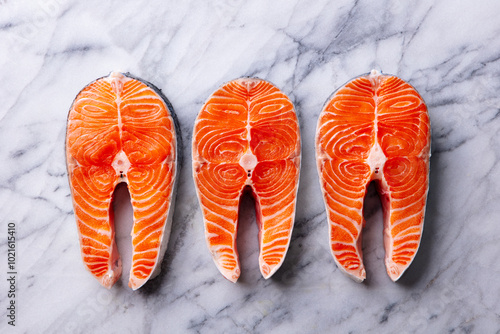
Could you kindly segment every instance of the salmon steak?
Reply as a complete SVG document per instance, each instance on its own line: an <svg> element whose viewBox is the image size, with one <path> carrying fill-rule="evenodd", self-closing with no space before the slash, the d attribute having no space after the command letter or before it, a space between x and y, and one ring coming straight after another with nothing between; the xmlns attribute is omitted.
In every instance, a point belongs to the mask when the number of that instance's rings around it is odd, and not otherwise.
<svg viewBox="0 0 500 334"><path fill-rule="evenodd" d="M292 103L288 97L273 85L266 81L254 78L240 78L225 84L212 94L202 108L195 122L192 147L193 161L193 173L196 189L204 220L206 242L216 265L225 278L235 283L240 275L240 269L236 242L239 202L244 191L251 191L255 201L257 221L259 228L259 243L260 247L259 262L260 270L264 278L269 278L279 269L287 252L293 228L300 168L300 137L298 120Z"/></svg>
<svg viewBox="0 0 500 334"><path fill-rule="evenodd" d="M363 203L369 182L375 181L381 200L384 213L384 232L385 264L388 275L394 281L398 280L412 262L418 250L422 233L429 181L430 135L430 121L426 106L422 98L414 88L404 81L394 76L382 74L374 70L369 74L356 78L337 90L324 106L319 118L316 134L316 153L318 172L327 213L331 251L337 266L353 279L360 282L366 278L362 251Z"/></svg>
<svg viewBox="0 0 500 334"><path fill-rule="evenodd" d="M159 272L170 232L173 212L174 191L177 168L177 151L175 127L172 107L159 90L141 81L114 71L109 76L96 80L84 88L76 97L69 112L66 139L66 151L67 167L82 256L84 265L103 286L110 288L120 278L122 267L116 244L112 205L113 194L117 184L123 182L127 184L133 209L132 248L132 263L130 273L129 286L135 290L139 288Z"/></svg>

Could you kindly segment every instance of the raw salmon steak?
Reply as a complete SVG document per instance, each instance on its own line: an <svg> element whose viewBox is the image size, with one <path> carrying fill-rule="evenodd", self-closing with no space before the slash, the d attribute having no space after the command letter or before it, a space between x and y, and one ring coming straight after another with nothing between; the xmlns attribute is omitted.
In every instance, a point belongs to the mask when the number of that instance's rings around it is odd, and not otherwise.
<svg viewBox="0 0 500 334"><path fill-rule="evenodd" d="M108 76L92 82L78 94L69 112L66 139L66 150L67 166L83 261L86 267L103 286L110 288L121 275L122 267L114 238L115 232L111 205L114 190L119 182L127 182L133 209L132 247L133 251L129 285L134 290L139 288L150 278L159 273L162 258L167 246L172 220L177 156L175 127L170 104L155 88L128 76L114 72Z"/></svg>
<svg viewBox="0 0 500 334"><path fill-rule="evenodd" d="M246 189L251 190L255 203L259 228L259 239L260 247L259 262L261 273L266 279L272 276L281 265L288 249L294 221L300 166L300 137L298 121L293 105L289 98L273 85L263 80L252 78L240 78L223 85L211 96L202 108L195 122L193 138L193 171L196 188L204 219L206 241L215 263L220 271L229 281L236 282L240 274L236 241L239 201L242 194Z"/></svg>
<svg viewBox="0 0 500 334"><path fill-rule="evenodd" d="M318 171L329 224L329 234L332 254L339 268L357 281L363 281L366 275L362 260L361 235L364 224L363 213L363 203L368 183L375 181L381 198L384 211L384 232L385 262L388 275L396 282L411 263L419 247L423 226L429 178L430 138L430 121L425 103L414 88L399 78L373 71L369 74L356 78L339 89L327 102L319 118L316 135L316 152Z"/></svg>

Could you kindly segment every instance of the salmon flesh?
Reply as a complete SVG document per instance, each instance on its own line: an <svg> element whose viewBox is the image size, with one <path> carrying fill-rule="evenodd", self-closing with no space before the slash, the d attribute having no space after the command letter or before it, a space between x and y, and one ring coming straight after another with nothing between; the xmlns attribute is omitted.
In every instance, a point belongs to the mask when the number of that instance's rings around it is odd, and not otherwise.
<svg viewBox="0 0 500 334"><path fill-rule="evenodd" d="M394 281L398 280L412 262L418 250L422 234L429 181L430 138L430 121L426 106L422 98L414 88L399 78L373 71L371 73L354 79L343 86L327 101L320 115L316 135L316 154L318 171L328 219L331 250L338 267L356 281L363 281L366 276L362 258L361 240L363 223L363 203L368 184L375 180L384 211L384 234L385 262L388 275Z"/></svg>
<svg viewBox="0 0 500 334"><path fill-rule="evenodd" d="M193 156L193 172L197 193L202 210L204 221L206 242L216 265L220 271L229 281L236 282L240 274L240 269L236 244L239 200L245 190L250 190L254 196L258 220L260 249L259 262L261 273L266 279L272 276L281 265L287 252L293 227L300 168L300 137L298 120L292 103L288 97L272 84L263 80L252 78L241 78L225 84L212 94L199 113L194 128L192 152Z"/></svg>
<svg viewBox="0 0 500 334"><path fill-rule="evenodd" d="M86 267L103 286L110 288L121 275L122 267L116 244L112 205L113 192L118 183L125 182L128 186L133 209L132 247L133 251L129 285L133 290L137 289L159 272L170 232L173 211L174 191L177 168L177 151L175 127L170 104L155 88L141 81L114 71L109 76L96 80L84 88L75 99L69 112L66 139L66 155L69 178L83 261Z"/></svg>

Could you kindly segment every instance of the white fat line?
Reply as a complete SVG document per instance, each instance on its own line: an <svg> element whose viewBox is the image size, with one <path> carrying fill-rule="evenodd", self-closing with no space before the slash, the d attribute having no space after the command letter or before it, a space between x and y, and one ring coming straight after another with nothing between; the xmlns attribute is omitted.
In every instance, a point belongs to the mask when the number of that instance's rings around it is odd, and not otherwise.
<svg viewBox="0 0 500 334"><path fill-rule="evenodd" d="M85 98L80 98L77 102L73 110L80 115L88 114L90 109L95 109L91 113L93 116L97 113L104 114L108 114L109 110L114 110L114 105L105 100L100 99L91 97L87 97ZM114 117L105 117L105 119L114 119ZM95 121L92 119L93 123ZM103 106L108 108L101 107ZM101 112L97 111L100 110Z"/></svg>
<svg viewBox="0 0 500 334"><path fill-rule="evenodd" d="M104 248L105 249L98 248L88 245L83 245L80 247L92 247L98 250L106 251L110 252L109 251L111 248L111 244L109 245L106 244L91 237L85 235L81 235L80 240L82 242L86 239L93 241L93 242L103 246ZM113 241L112 239L111 242Z"/></svg>
<svg viewBox="0 0 500 334"><path fill-rule="evenodd" d="M234 192L235 196L232 198L225 198L218 196L217 192L218 192L216 188L211 189L207 187L206 187L204 182L199 182L198 188L200 192L200 203L201 201L201 196L205 200L219 207L229 210L234 210L235 206L237 208L239 200L243 186L236 192ZM210 194L218 199L223 199L225 203L227 201L232 201L236 202L236 205L230 205L232 206L225 205L219 202L217 202L209 198L206 194L206 193Z"/></svg>
<svg viewBox="0 0 500 334"><path fill-rule="evenodd" d="M222 230L231 236L235 236L236 234L236 230L235 228L235 232L231 232L225 228L215 222L211 221L207 219L205 222L207 225L211 225L217 227L217 228ZM229 222L234 226L235 226L235 223L233 222Z"/></svg>
<svg viewBox="0 0 500 334"><path fill-rule="evenodd" d="M210 245L209 247L212 252L213 253L217 253L219 257L224 257L222 256L230 257L234 257L234 250L232 247L225 245ZM213 234L212 232L213 236L217 236L217 234Z"/></svg>
<svg viewBox="0 0 500 334"><path fill-rule="evenodd" d="M145 95L148 96L152 96L156 97L156 94L146 85L138 80L135 80L129 89L127 93L123 94L124 100L145 98L139 95L146 91L151 94ZM124 91L121 92L124 93Z"/></svg>
<svg viewBox="0 0 500 334"><path fill-rule="evenodd" d="M421 239L422 235L422 230L423 232L422 226L418 226L420 227L412 227L402 231L402 233L409 230L413 229L416 230L414 229L418 230L407 234L399 234L393 238L391 238L392 240L390 246L391 251L393 251L396 242L402 242L402 244L397 247L401 247L401 245L404 245L409 242L414 242L418 244ZM402 241L407 237L416 237L416 239L407 239L406 241Z"/></svg>
<svg viewBox="0 0 500 334"><path fill-rule="evenodd" d="M407 237L414 236L416 236L420 238L422 234L422 229L421 229L417 227L411 227L419 230L417 231L400 236L400 235L394 237L393 240L395 242L397 242Z"/></svg>
<svg viewBox="0 0 500 334"><path fill-rule="evenodd" d="M236 222L230 219L230 218L215 212L207 209L207 211L208 211L213 215L233 225L237 224L236 223Z"/></svg>
<svg viewBox="0 0 500 334"><path fill-rule="evenodd" d="M273 190L262 192L264 191L259 191L259 197L262 199L271 199L280 198L280 200L270 205L265 206L268 207L272 207L277 205L286 199L286 197L290 195L291 194L295 194L295 192L297 188L296 182L294 182L293 187L293 189L287 190L287 189L290 185L290 183L286 182L282 182L276 185L278 186L282 186L280 185L284 184L284 186L279 188L281 188L279 192L271 194L273 195L271 196L265 196L268 194L273 191ZM256 192L254 188L254 192Z"/></svg>
<svg viewBox="0 0 500 334"><path fill-rule="evenodd" d="M148 238L153 234L159 231L162 233L158 236L160 243L160 245L163 241L162 238L163 240L164 232L163 234L164 225L160 226L162 227L156 229L145 235L141 235L140 238L142 238L142 239L139 243L134 246L133 245L134 250L142 244L147 241ZM139 238L139 235L141 231L144 231L144 229L143 229L137 233L132 233L132 240ZM147 248L150 250L158 249L162 246L161 245L156 248Z"/></svg>
<svg viewBox="0 0 500 334"><path fill-rule="evenodd" d="M335 210L329 206L328 205L328 209L331 211L332 211L342 218L343 218L349 222L353 223L355 227L361 224L363 222L358 222L352 218L341 213L336 210ZM328 212L328 220L330 220L330 216ZM362 219L362 216L361 217Z"/></svg>
<svg viewBox="0 0 500 334"><path fill-rule="evenodd" d="M417 110L418 108L410 110L396 114L392 113L387 113L381 114L381 122L385 124L390 123L398 123L414 125L416 127L420 128L419 126L420 122L415 124L415 120L427 113L424 111Z"/></svg>
<svg viewBox="0 0 500 334"><path fill-rule="evenodd" d="M224 129L216 129L208 133L197 140L197 146L202 149L197 149L202 153L199 155L204 155L206 151L210 152L217 151L217 148L223 143L231 142L237 144L243 148L243 146L241 142L236 139L242 139L242 134L245 130L243 127L240 131L229 133L230 132L223 133L219 130L226 130ZM213 132L217 135L211 136L212 132ZM205 137L208 138L205 141Z"/></svg>
<svg viewBox="0 0 500 334"><path fill-rule="evenodd" d="M132 260L132 266L136 268L133 269L137 269L138 266L141 266L147 268L153 268L157 263L156 264L156 259L142 258L138 259ZM139 264L137 263L141 261L145 261L154 262L150 265L151 264L145 264L143 263ZM136 255L137 253L133 254Z"/></svg>
<svg viewBox="0 0 500 334"><path fill-rule="evenodd" d="M155 224L160 223L160 227L157 228L146 235L147 236L148 236L155 232L163 230L166 222L166 216L167 215L163 214L161 216L153 220L149 221L148 221L151 216L145 217L140 217L140 218L136 220L134 216L133 228L132 226L131 236L134 238L138 237L139 234L143 231ZM136 233L134 233L134 228L138 225L145 221L146 222L148 223Z"/></svg>
<svg viewBox="0 0 500 334"><path fill-rule="evenodd" d="M270 215L265 216L267 215L262 214L264 221L268 221L273 219L278 216L279 216L284 212L288 210L289 208L294 206L294 200L287 205L278 211ZM261 212L263 211L264 207L261 207ZM289 218L288 216L287 218Z"/></svg>
<svg viewBox="0 0 500 334"><path fill-rule="evenodd" d="M89 104L81 107L81 111L77 113L85 118L85 122L81 120L72 120L75 122L79 122L89 124L82 127L84 128L96 130L92 128L87 125L106 123L114 125L116 119L115 115L108 115L108 110L98 106L91 104L92 99L90 99ZM113 109L115 107L106 103L102 103L108 106L109 109ZM99 116L99 120L96 120L94 116Z"/></svg>
<svg viewBox="0 0 500 334"><path fill-rule="evenodd" d="M238 189L231 190L233 189L224 188L220 191L212 185L213 183L201 181L200 176L198 178L197 186L199 190L201 195L212 203L216 204L221 207L226 208L233 208L238 206L239 199L242 191L244 187L244 184L241 184ZM232 201L236 202L236 205L229 206L216 202L210 199L205 195L206 193L210 194L217 198L222 199L225 201ZM229 198L219 197L216 193L233 194L233 197ZM212 181L214 178L207 178L204 180ZM208 173L211 174L213 173Z"/></svg>
<svg viewBox="0 0 500 334"><path fill-rule="evenodd" d="M263 211L265 209L270 210L275 207L284 205L288 205L296 200L293 197L290 201L285 198L291 194L295 194L291 192L290 192L282 196L264 197L259 194L259 200L258 204ZM277 200L269 205L261 205L260 203L265 199L269 200L271 199L275 199L275 197L280 198Z"/></svg>
<svg viewBox="0 0 500 334"><path fill-rule="evenodd" d="M272 187L268 187L268 190L266 191L259 190L258 193L261 198L269 199L278 198L278 197L282 198L287 196L291 193L295 192L298 186L297 180L300 173L296 172L293 182L289 182L282 176L292 175L285 170L284 172L279 174L278 180L277 182L275 177L272 184ZM293 186L293 189L288 190L289 186ZM280 192L275 192L276 188L278 188ZM253 189L256 194L258 192L254 189ZM269 180L268 184L272 182Z"/></svg>
<svg viewBox="0 0 500 334"><path fill-rule="evenodd" d="M109 232L103 231L104 230L94 228L82 221L82 219L77 216L78 220L79 223L87 227L98 234L111 238L112 230L112 229L109 223L108 226L110 227L110 231ZM110 222L106 219L107 220L102 219L98 219L106 222ZM85 236L91 239L94 239L89 236ZM102 233L103 232L105 233Z"/></svg>
<svg viewBox="0 0 500 334"><path fill-rule="evenodd" d="M329 128L325 133L322 138L329 138L342 137L345 135L349 135L356 131L352 130L361 130L367 127L367 122L362 122L351 124L354 122L349 122L349 126L346 127L345 122L342 122L342 120L331 120L326 123L320 127L318 133L320 133L322 129L327 123L334 122L338 124L338 125ZM334 146L334 147L338 145L337 141ZM338 128L342 129L339 132ZM351 141L355 139L356 138L352 138ZM371 122L370 125L371 127ZM329 145L324 145L327 146Z"/></svg>
<svg viewBox="0 0 500 334"><path fill-rule="evenodd" d="M352 257L361 261L361 255L358 248L357 248L355 244L345 244L345 246L348 246L353 248L353 250L347 249L346 249L335 251L332 248L332 252L337 258L348 255Z"/></svg>
<svg viewBox="0 0 500 334"><path fill-rule="evenodd" d="M391 194L398 195L405 192L411 192L411 195L403 198L394 198L393 201L398 202L407 200L409 198L415 198L415 202L420 199L425 195L419 195L419 192L423 192L425 194L427 184L422 182L418 182L423 178L417 177L413 177L408 180L404 186L390 186L391 190ZM411 184L408 186L406 185Z"/></svg>
<svg viewBox="0 0 500 334"><path fill-rule="evenodd" d="M154 219L154 221L160 221L166 219L166 217L168 213L168 208L163 208L166 206L162 206L161 210L163 210L163 212L158 215L158 212L162 212L160 210L154 211L147 215L136 217L138 215L144 211L141 211L137 210L133 207L134 224L138 223L141 221L147 220L153 217L159 217Z"/></svg>
<svg viewBox="0 0 500 334"><path fill-rule="evenodd" d="M328 192L325 192L325 196L330 197L333 202L338 204L338 205L347 209L350 211L355 211L361 215L362 217L363 203L364 198L356 199L350 199L351 203L352 201L356 202L361 203L361 207L359 209L338 201ZM339 194L340 195L336 197L342 197L347 198L343 196Z"/></svg>
<svg viewBox="0 0 500 334"><path fill-rule="evenodd" d="M81 244L81 249L88 249L97 251L102 252L110 253L110 251L111 247L102 243L103 242L95 241L97 243L106 247L102 248L98 248L94 246L90 245L85 245ZM85 238L82 239L91 239L87 237Z"/></svg>
<svg viewBox="0 0 500 334"><path fill-rule="evenodd" d="M209 151L212 151L220 145L220 143L225 142L229 139L233 142L235 142L241 145L241 144L237 139L242 139L243 141L242 134L247 130L243 127L230 131L225 127L217 127L205 132L201 135L197 134L197 138L196 143L197 147L205 148ZM205 150L201 150L202 155Z"/></svg>
<svg viewBox="0 0 500 334"><path fill-rule="evenodd" d="M395 202L396 203L404 201L404 199L400 200L397 201L391 198L389 199L390 201L390 212L398 212L405 211L410 208L416 206L420 203L421 200L426 198L425 194L421 196L413 201L409 204L405 206L401 207L394 208L393 206ZM425 209L425 205L418 205L418 211L422 211L422 209Z"/></svg>
<svg viewBox="0 0 500 334"><path fill-rule="evenodd" d="M390 210L391 214L393 212L398 212L405 211L409 208L415 205L419 202L421 198L426 198L423 196L421 197L415 201L414 201L410 204L404 207L392 208ZM422 209L421 205L419 205L420 209L417 211L421 212L423 208L426 206L424 204ZM391 206L394 201L391 200Z"/></svg>
<svg viewBox="0 0 500 334"><path fill-rule="evenodd" d="M156 255L154 259L148 258L143 258L138 260L144 260L144 259L152 261L154 261L158 258L159 252L158 250L145 250L143 251L135 251L133 255L133 256L138 255L144 254L154 251L152 252L156 252Z"/></svg>
<svg viewBox="0 0 500 334"><path fill-rule="evenodd" d="M283 93L275 92L271 92L273 93L264 94L259 94L254 97L251 101L251 102L254 106L259 105L265 104L267 101L271 105L280 105L284 104L286 105L290 105L290 103L289 99L285 97ZM261 92L265 93L265 91Z"/></svg>
<svg viewBox="0 0 500 334"><path fill-rule="evenodd" d="M161 147L163 146L163 142L161 142L154 137L156 136L152 136L147 134L141 133L136 129L134 136L138 139L140 143L147 143L148 147L150 145L154 147ZM168 143L168 140L163 136L160 137L164 139L164 141ZM156 134L160 134L157 131Z"/></svg>
<svg viewBox="0 0 500 334"><path fill-rule="evenodd" d="M282 259L287 251L288 245L288 243L284 245L278 245L264 249L264 247L262 247L262 252L260 255L261 258L265 258L269 259L270 255L274 255L273 257L278 259Z"/></svg>
<svg viewBox="0 0 500 334"><path fill-rule="evenodd" d="M238 196L235 196L235 199L227 199L227 200L236 202L236 205L228 206L229 205L224 205L220 203L216 202L209 198L204 194L200 194L203 195L203 200L215 205L215 206L229 211L233 211L238 210L238 204L239 200L238 197L240 196L241 190L238 192ZM209 211L212 212L212 210L209 210L206 205L202 204L200 199L200 202L201 206L205 208ZM205 189L210 193L215 196L215 194L214 194L204 187L203 188ZM216 198L220 198L222 197L218 197Z"/></svg>
<svg viewBox="0 0 500 334"><path fill-rule="evenodd" d="M338 131L341 132L349 132L350 127L346 128L345 126L345 122L342 122L342 119L331 119L327 121L322 123L318 130L319 130L318 132L319 134L320 130L324 128L328 126L329 129L323 137L326 137L327 134L338 128L345 129L347 130ZM358 122L354 124L361 125L365 123L366 122ZM332 122L334 125L333 127L329 127L329 126Z"/></svg>
<svg viewBox="0 0 500 334"><path fill-rule="evenodd" d="M401 252L405 250L413 250L416 252L418 248L419 242L419 240L409 240L393 248L392 249L392 253L390 254L394 255L399 252ZM415 247L411 247L410 245L415 245Z"/></svg>
<svg viewBox="0 0 500 334"><path fill-rule="evenodd" d="M234 267L238 267L238 259L237 261L238 256L232 248L226 246L222 246L218 245L220 246L214 246L210 247L210 251L212 255L212 256L217 263L225 263L234 262Z"/></svg>
<svg viewBox="0 0 500 334"><path fill-rule="evenodd" d="M257 96L251 100L251 104L252 104L255 110L256 105L257 106L261 107L262 105L281 106L291 106L291 101L282 94L275 92L272 93L259 96Z"/></svg>
<svg viewBox="0 0 500 334"><path fill-rule="evenodd" d="M261 244L261 247L263 254L267 253L274 249L278 248L282 248L286 249L288 245L289 241L289 236L285 237L282 237L274 239L270 242ZM286 243L284 244L272 245L275 244L279 241L286 241Z"/></svg>
<svg viewBox="0 0 500 334"><path fill-rule="evenodd" d="M103 207L95 206L90 203L90 202L83 200L87 205L89 207L95 210L102 211L108 213L109 211L109 203L112 201L107 202L103 202L107 204L107 205ZM88 210L84 209L82 205L81 205L75 201L73 201L75 208L79 208L80 209L84 212L91 217L96 218L102 218L91 214ZM82 196L82 194L78 191L74 191L73 193L79 195L82 199L86 198Z"/></svg>
<svg viewBox="0 0 500 334"><path fill-rule="evenodd" d="M258 115L261 117L256 117L249 121L252 126L257 127L273 126L278 126L285 129L291 129L295 134L295 128L299 125L292 108L281 113L279 111L272 114L268 114L264 116L261 114Z"/></svg>
<svg viewBox="0 0 500 334"><path fill-rule="evenodd" d="M295 167L288 167L283 172L278 175L278 181L276 181L276 178L273 179L274 183L272 183L272 187L268 187L268 191L259 191L259 196L263 198L269 198L284 197L283 194L286 196L293 192L297 189L297 183L296 181L298 177L298 171L295 175L293 182L289 182L282 176L292 175L288 171L292 169L295 170ZM290 185L292 185L294 189L287 190ZM265 196L270 193L272 193L272 196ZM280 191L275 193L277 187ZM291 159L283 159L289 161L293 159ZM254 188L255 193L256 192ZM267 182L270 183L272 182Z"/></svg>
<svg viewBox="0 0 500 334"><path fill-rule="evenodd" d="M149 196L149 197L143 200L138 200L134 198L133 197L131 203L132 201L133 210L134 212L141 213L147 211L148 211L156 205L157 207L159 202L160 204L161 202L160 208L156 211L160 211L161 207L170 205L171 194L170 193L168 197L159 196L161 197L155 200L150 200L154 197L154 193L153 196ZM169 208L165 208L166 211ZM162 193L164 192L159 192Z"/></svg>
<svg viewBox="0 0 500 334"><path fill-rule="evenodd" d="M153 187L148 184L147 185L144 183L149 183L148 180L140 179L142 180L130 180L128 186L132 201L139 204L146 203L150 202L153 197L158 194L163 194L167 193L169 198L171 197L172 187L174 180L174 173L170 172L172 175L170 182L167 182L167 178L163 178L164 180ZM141 187L136 187L141 185L142 182L145 185Z"/></svg>
<svg viewBox="0 0 500 334"><path fill-rule="evenodd" d="M162 208L163 212L158 215L158 211L154 211L149 214L145 216L136 217L137 215L137 211L133 209L134 217L134 226L141 223L141 222L150 220L153 217L154 219L146 226L149 226L157 222L160 222L166 220L166 217L168 213L168 208ZM155 216L158 218L154 218Z"/></svg>
<svg viewBox="0 0 500 334"><path fill-rule="evenodd" d="M86 249L93 250L100 252L104 252L110 254L111 248L112 248L111 245L107 245L101 242L85 236L82 236L82 238L80 238L81 244L81 249L82 251ZM83 243L85 239L91 240L101 246L101 244L103 248L93 247L95 246L89 245L84 245Z"/></svg>
<svg viewBox="0 0 500 334"><path fill-rule="evenodd" d="M85 191L81 192L76 189L73 189L73 193L79 195L81 199L82 197L83 202L87 203L88 205L89 206L96 209L108 211L110 201L111 193L109 197L106 197L106 201L100 201L94 198L97 202L104 203L106 204L101 207L102 206L94 206L90 201L84 200L88 197L92 195L91 194ZM79 204L74 201L75 205L81 208L80 204Z"/></svg>
<svg viewBox="0 0 500 334"><path fill-rule="evenodd" d="M149 182L153 179L155 175L160 175L165 168L166 170L166 165L165 161L159 163L161 167L159 170L152 168L147 167L149 166L144 166L144 164L136 164L132 166L137 170L142 171L146 171L148 172L153 171L153 173L149 173L145 176L140 178L134 179L131 182L131 186L135 187L139 185L139 187L136 187L142 191L135 193L139 195L147 192L148 191L155 191L157 190L149 186ZM166 179L157 185L161 186L165 185L168 181ZM174 165L169 173L173 174L172 171L175 167ZM170 180L170 184L174 181ZM142 182L143 186L140 186ZM144 191L145 188L147 191Z"/></svg>
<svg viewBox="0 0 500 334"><path fill-rule="evenodd" d="M245 131L245 126L243 121L241 127L236 128L228 126L212 125L214 124L205 125L203 135L197 133L197 137L200 137L196 140L198 147L204 140L206 143L210 143L233 136L237 137L241 137L241 133ZM207 146L206 144L203 146Z"/></svg>
<svg viewBox="0 0 500 334"><path fill-rule="evenodd" d="M390 229L391 231L401 224L402 224L420 215L422 215L422 212L420 211L416 213L404 218L400 220L396 223L390 226ZM416 228L417 226L421 226L421 221L418 225L414 225L410 226L403 230L399 232L396 236L398 236L402 233L408 229L412 228Z"/></svg>
<svg viewBox="0 0 500 334"><path fill-rule="evenodd" d="M360 200L365 197L366 193L360 198L359 194L365 191L364 189L369 181L364 181L363 184L356 185L361 189L357 193L356 191L347 189L346 185L351 188L355 186L343 182L341 178L346 176L344 175L336 175L335 172L332 172L333 176L339 176L335 179L328 173L322 173L321 177L326 184L340 197L345 198L351 200ZM338 191L337 188L348 194L357 195L354 197L348 197ZM337 187L333 186L337 184Z"/></svg>
<svg viewBox="0 0 500 334"><path fill-rule="evenodd" d="M268 228L264 228L264 224L265 225L269 224L269 219L264 219L266 220L262 222L262 227L261 234L266 234L269 232L280 228L281 226L286 225L287 222L292 221L292 226L293 224L293 218L292 216L288 216L272 225L273 226L268 226ZM273 236L276 233L272 233Z"/></svg>
<svg viewBox="0 0 500 334"><path fill-rule="evenodd" d="M216 109L220 109L218 111L225 113L224 114L239 115L242 113L241 112L237 110L239 109L244 105L235 103L226 104L216 103L218 104L212 103L211 106L220 107ZM210 115L214 117L219 117L221 116L217 113L212 111L210 111L206 108L203 110ZM206 118L202 118L202 120L209 120L209 119L205 117ZM216 108L212 108L210 109L214 109Z"/></svg>
<svg viewBox="0 0 500 334"><path fill-rule="evenodd" d="M340 266L345 269L352 270L358 269L363 267L363 263L361 257L358 253L356 253L345 251L346 252L339 253L335 253L335 260L339 262ZM353 268L353 265L357 267Z"/></svg>
<svg viewBox="0 0 500 334"><path fill-rule="evenodd" d="M208 141L207 144L209 145L205 145L210 152L214 152L218 155L223 154L228 151L231 154L235 151L226 149L225 150L221 149L220 148L222 144L236 144L241 147L241 151L240 155L243 155L244 150L242 145L240 141L230 138L225 137L227 138L216 138L216 140ZM236 164L239 162L237 161L234 163Z"/></svg>
<svg viewBox="0 0 500 334"><path fill-rule="evenodd" d="M349 236L351 236L354 241L352 242L354 243L346 243L335 241L336 245L338 243L348 245L350 245L356 248L357 249L356 243L359 238L361 234L361 229L356 229L358 233L358 236L356 237L353 235L351 231L344 226L338 223L334 222L330 222L330 224L336 228L340 228L340 229L345 231ZM331 226L330 229L329 234L331 234ZM330 238L330 243L334 243L331 240Z"/></svg>
<svg viewBox="0 0 500 334"><path fill-rule="evenodd" d="M90 258L91 259L103 259L100 261L93 261L90 263L94 264L98 264L102 263L106 264L109 263L110 257L111 256L106 257L97 255L84 254L82 255L86 260Z"/></svg>
<svg viewBox="0 0 500 334"><path fill-rule="evenodd" d="M159 184L158 188L153 187L149 188L145 186L141 188L137 188L136 184L144 180L135 180L131 181L129 180L128 188L129 188L130 195L133 205L139 204L146 204L150 202L156 194L168 194L167 201L170 201L172 194L172 180L167 184L166 182ZM148 208L155 204L154 203L147 206L143 206L143 208ZM160 200L156 200L153 202L157 202ZM132 187L135 189L130 189Z"/></svg>
<svg viewBox="0 0 500 334"><path fill-rule="evenodd" d="M362 265L361 257L358 251L342 250L344 251L334 251L335 257L336 255L337 260L342 260L342 262L346 262L346 259L350 258L351 260L349 261L347 259L347 262L350 262L353 260L356 260L360 262L359 264Z"/></svg>
<svg viewBox="0 0 500 334"><path fill-rule="evenodd" d="M385 101L383 102L394 100L394 99L399 97L401 98L405 98L412 97L421 102L422 101L420 97L416 94L414 90L408 87L401 90L393 91L389 92L384 95ZM400 94L402 93L407 93L405 94Z"/></svg>
<svg viewBox="0 0 500 334"><path fill-rule="evenodd" d="M169 110L157 99L159 98L155 96L149 95L148 96L136 97L126 97L126 100L121 103L122 105L129 106L133 106L137 107L144 106L144 108L135 108L134 111L145 111L144 115L159 116L163 116L164 113L161 111L164 109ZM146 113L147 110L151 110L151 106L158 108L154 113ZM142 99L148 99L145 101Z"/></svg>
<svg viewBox="0 0 500 334"><path fill-rule="evenodd" d="M346 246L352 246L354 248L356 252L354 253L358 253L358 248L356 246L356 239L353 243L349 243L338 241L333 242L336 244L338 244ZM343 251L333 251L336 252L346 252L346 250L341 250ZM334 244L332 243L330 239L330 245Z"/></svg>
<svg viewBox="0 0 500 334"><path fill-rule="evenodd" d="M339 193L334 187L332 191L325 191L325 197L326 197L330 198L333 202L337 203L342 206L349 209L362 210L363 206L364 196L358 196L354 198L352 197L348 197L343 194ZM353 208L349 205L344 204L344 202L340 202L340 201L336 199L344 199L347 201L352 202L356 202L361 203L361 207L362 208L358 209ZM357 193L353 193L357 195L359 194Z"/></svg>
<svg viewBox="0 0 500 334"><path fill-rule="evenodd" d="M338 227L344 230L356 240L357 240L352 233L348 228L341 224L336 221L331 221L329 217L328 220L330 221L330 225L337 227ZM353 223L353 227L355 228L358 233L358 238L360 234L362 222L360 222L358 223L350 218L346 221Z"/></svg>

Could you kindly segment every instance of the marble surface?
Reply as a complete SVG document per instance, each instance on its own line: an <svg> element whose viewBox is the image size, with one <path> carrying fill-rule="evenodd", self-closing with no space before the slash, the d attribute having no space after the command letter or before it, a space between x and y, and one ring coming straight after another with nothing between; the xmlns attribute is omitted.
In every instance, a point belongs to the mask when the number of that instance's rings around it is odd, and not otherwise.
<svg viewBox="0 0 500 334"><path fill-rule="evenodd" d="M440 333L498 333L500 326L500 132L500 3L494 0L476 1L427 0L257 1L230 0L212 1L89 1L55 0L20 1L0 0L0 246L2 278L0 282L0 333ZM82 264L65 166L64 143L67 112L76 94L89 82L114 70L127 71L158 86L171 101L181 125L184 161L180 175L172 233L160 275L135 293L127 287L127 274L110 290L103 289ZM326 218L313 154L315 125L323 104L333 91L348 80L374 68L399 76L414 85L427 102L432 124L431 180L423 239L415 261L399 282L393 283L386 274L383 259L381 206L373 186L365 202L364 254L368 280L360 285L338 271L329 252ZM258 241L252 199L243 198L238 244L242 268L241 278L236 285L224 279L213 263L204 241L202 220L191 175L191 139L193 122L205 99L222 83L244 75L268 79L288 94L295 104L301 124L303 159L295 227L288 255L281 269L269 280L262 279L258 267ZM7 325L7 222L16 223L17 245L16 327ZM118 189L115 203L118 241L126 269L129 264L131 212L125 188Z"/></svg>

